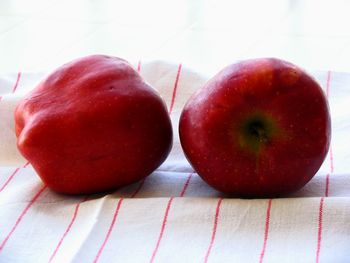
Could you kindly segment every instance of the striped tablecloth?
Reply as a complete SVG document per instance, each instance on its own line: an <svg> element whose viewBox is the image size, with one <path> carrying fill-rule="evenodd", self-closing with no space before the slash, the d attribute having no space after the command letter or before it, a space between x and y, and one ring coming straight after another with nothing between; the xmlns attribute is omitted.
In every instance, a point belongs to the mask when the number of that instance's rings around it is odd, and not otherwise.
<svg viewBox="0 0 350 263"><path fill-rule="evenodd" d="M333 137L329 154L316 176L303 189L285 198L275 199L229 199L206 185L188 164L182 153L177 132L178 121L181 110L188 97L210 77L193 71L180 64L172 64L159 61L134 63L136 67L149 83L158 90L168 105L174 127L174 147L167 161L156 171L144 180L114 192L105 194L73 197L56 194L43 185L33 169L18 153L15 146L13 111L17 101L46 74L40 73L0 74L0 262L202 262L350 262L350 143L349 139L350 123L350 74L334 72L311 72L324 88L330 103L333 129Z"/></svg>

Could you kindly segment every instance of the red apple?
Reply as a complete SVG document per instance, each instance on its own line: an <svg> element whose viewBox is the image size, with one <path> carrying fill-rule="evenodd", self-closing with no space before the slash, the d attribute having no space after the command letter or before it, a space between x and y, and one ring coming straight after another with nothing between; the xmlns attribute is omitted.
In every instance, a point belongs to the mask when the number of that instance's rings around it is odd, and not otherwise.
<svg viewBox="0 0 350 263"><path fill-rule="evenodd" d="M265 58L244 61L228 66L211 79L195 94L190 98L182 112L179 125L180 139L186 157L201 177L210 185L220 191L240 197L274 197L290 193L303 187L316 173L324 160L329 148L331 132L331 126L329 110L326 98L321 88L313 78L300 68L290 63L277 59Z"/></svg>
<svg viewBox="0 0 350 263"><path fill-rule="evenodd" d="M16 131L18 148L25 158L30 162L41 178L50 188L60 193L75 194L81 194L92 193L114 189L137 181L149 175L166 159L172 144L172 131L171 122L164 102L156 91L152 89L132 67L128 62L119 58L99 55L94 55L75 60L55 70L18 104L15 114Z"/></svg>

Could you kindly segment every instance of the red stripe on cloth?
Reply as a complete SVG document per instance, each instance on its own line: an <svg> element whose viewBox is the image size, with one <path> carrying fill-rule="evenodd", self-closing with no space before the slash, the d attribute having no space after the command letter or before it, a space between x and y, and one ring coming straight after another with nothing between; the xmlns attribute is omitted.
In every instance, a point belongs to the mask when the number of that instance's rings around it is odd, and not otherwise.
<svg viewBox="0 0 350 263"><path fill-rule="evenodd" d="M23 165L23 168L25 168L31 163L27 162Z"/></svg>
<svg viewBox="0 0 350 263"><path fill-rule="evenodd" d="M137 70L140 74L141 68L141 60L139 60L137 68Z"/></svg>
<svg viewBox="0 0 350 263"><path fill-rule="evenodd" d="M21 76L21 72L18 72L16 81L12 90L12 92L13 94L16 90L18 86Z"/></svg>
<svg viewBox="0 0 350 263"><path fill-rule="evenodd" d="M326 88L326 94L328 100L330 96L330 91L331 75L331 71L328 71L327 77ZM333 173L334 167L333 160L333 156L332 145L330 145L329 155L330 157L330 169L331 173Z"/></svg>
<svg viewBox="0 0 350 263"><path fill-rule="evenodd" d="M17 173L20 169L20 167L16 168L10 176L3 185L0 189L0 192L4 191L3 190L9 183Z"/></svg>
<svg viewBox="0 0 350 263"><path fill-rule="evenodd" d="M88 197L87 195L86 197L79 202L75 207L75 208L72 219L71 220L68 226L60 240L55 249L48 262L52 262L52 261L56 255L62 244L64 239L65 239L67 235L71 229L76 219L80 205L81 203L86 201Z"/></svg>
<svg viewBox="0 0 350 263"><path fill-rule="evenodd" d="M326 176L326 182L325 193L325 197L328 197L329 193L329 178L330 174L328 173Z"/></svg>
<svg viewBox="0 0 350 263"><path fill-rule="evenodd" d="M190 173L187 179L180 195L180 197L183 197L188 187L190 181L193 174L194 173Z"/></svg>
<svg viewBox="0 0 350 263"><path fill-rule="evenodd" d="M330 145L330 153L329 151L330 157L330 172L333 173L334 171L333 155L332 145Z"/></svg>
<svg viewBox="0 0 350 263"><path fill-rule="evenodd" d="M260 254L260 258L259 263L262 263L263 261L266 249L266 247L268 239L269 229L270 219L270 215L272 203L272 199L269 199L266 213L265 226L264 238L262 250Z"/></svg>
<svg viewBox="0 0 350 263"><path fill-rule="evenodd" d="M26 164L21 167L17 167L13 172L11 175L0 189L0 191L1 193L4 189L14 177L18 172L21 168L26 168L26 167L29 163L27 162Z"/></svg>
<svg viewBox="0 0 350 263"><path fill-rule="evenodd" d="M135 197L139 192L143 186L145 181L145 179L143 179L139 184L138 188L136 189L134 193L129 197L131 198L135 198Z"/></svg>
<svg viewBox="0 0 350 263"><path fill-rule="evenodd" d="M316 256L316 263L319 263L320 254L322 238L322 234L323 220L323 210L324 202L324 198L323 196L320 200L319 212L318 229L317 245Z"/></svg>
<svg viewBox="0 0 350 263"><path fill-rule="evenodd" d="M173 197L171 197L168 202L167 205L165 213L162 224L159 236L154 250L152 254L152 256L150 260L150 263L153 263L155 259L155 257L159 248L164 232L167 221L168 216L169 212L173 199Z"/></svg>
<svg viewBox="0 0 350 263"><path fill-rule="evenodd" d="M216 209L214 221L210 243L205 256L204 262L207 263L215 240L218 223L219 216L221 204L223 199L221 197L218 201Z"/></svg>
<svg viewBox="0 0 350 263"><path fill-rule="evenodd" d="M182 66L181 62L178 67L177 73L173 89L173 93L172 95L171 102L169 110L169 114L173 113L172 112L175 101L176 95L178 84L178 82L179 80L182 67Z"/></svg>
<svg viewBox="0 0 350 263"><path fill-rule="evenodd" d="M327 198L329 195L329 190L330 174L332 174L334 170L333 157L332 145L331 144L329 150L330 168L330 173L327 174L326 178L325 195ZM328 71L326 85L326 95L328 100L329 100L330 92L331 74L331 71Z"/></svg>
<svg viewBox="0 0 350 263"><path fill-rule="evenodd" d="M35 195L30 201L28 204L22 212L14 224L12 228L6 237L2 242L0 246L0 253L4 247L9 239L12 235L28 211L31 207L36 201L46 188L48 186L44 185Z"/></svg>
<svg viewBox="0 0 350 263"><path fill-rule="evenodd" d="M95 258L93 262L95 263L98 262L98 261L109 238L111 234L117 218L121 205L124 199L122 198L120 198L117 204L117 206L111 223L105 238L100 248L97 253Z"/></svg>
<svg viewBox="0 0 350 263"><path fill-rule="evenodd" d="M18 72L16 81L12 89L12 93L14 93L16 90L18 86L21 76L21 72ZM0 96L0 102L2 100L2 96Z"/></svg>

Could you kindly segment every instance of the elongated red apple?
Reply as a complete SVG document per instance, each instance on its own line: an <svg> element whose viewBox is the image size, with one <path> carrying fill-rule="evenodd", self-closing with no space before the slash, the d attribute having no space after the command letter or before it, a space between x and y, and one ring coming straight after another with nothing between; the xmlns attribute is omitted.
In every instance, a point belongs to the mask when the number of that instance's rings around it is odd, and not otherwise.
<svg viewBox="0 0 350 263"><path fill-rule="evenodd" d="M72 194L81 194L92 193L114 189L135 182L147 176L153 171L166 159L172 144L172 131L170 119L165 104L161 98L126 61L119 58L99 55L94 55L79 59L64 65L56 70L44 80L18 104L15 114L16 132L18 139L18 148L23 155L33 166L43 181L52 189L58 192Z"/></svg>
<svg viewBox="0 0 350 263"><path fill-rule="evenodd" d="M330 144L331 128L329 110L325 95L315 80L305 72L293 64L276 59L267 58L250 60L228 66L207 82L205 86L192 96L185 106L180 119L179 129L181 143L186 156L193 167L206 182L218 190L237 196L246 197L273 197L293 192L301 188L313 177L320 167L327 153Z"/></svg>

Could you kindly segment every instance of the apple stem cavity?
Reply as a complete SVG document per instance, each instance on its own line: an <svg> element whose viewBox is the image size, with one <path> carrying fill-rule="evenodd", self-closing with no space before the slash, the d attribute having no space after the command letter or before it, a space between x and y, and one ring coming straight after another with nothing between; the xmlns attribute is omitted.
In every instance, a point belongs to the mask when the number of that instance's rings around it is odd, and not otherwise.
<svg viewBox="0 0 350 263"><path fill-rule="evenodd" d="M255 115L248 116L240 128L239 135L240 139L239 140L240 145L243 149L248 150L257 154L258 154L263 146L269 144L275 135L277 130L276 125L269 117L262 114L253 114Z"/></svg>
<svg viewBox="0 0 350 263"><path fill-rule="evenodd" d="M250 136L255 136L257 140L258 140L261 142L266 142L268 141L268 137L266 133L266 130L263 123L261 122L253 122L248 126L249 132L252 135Z"/></svg>

